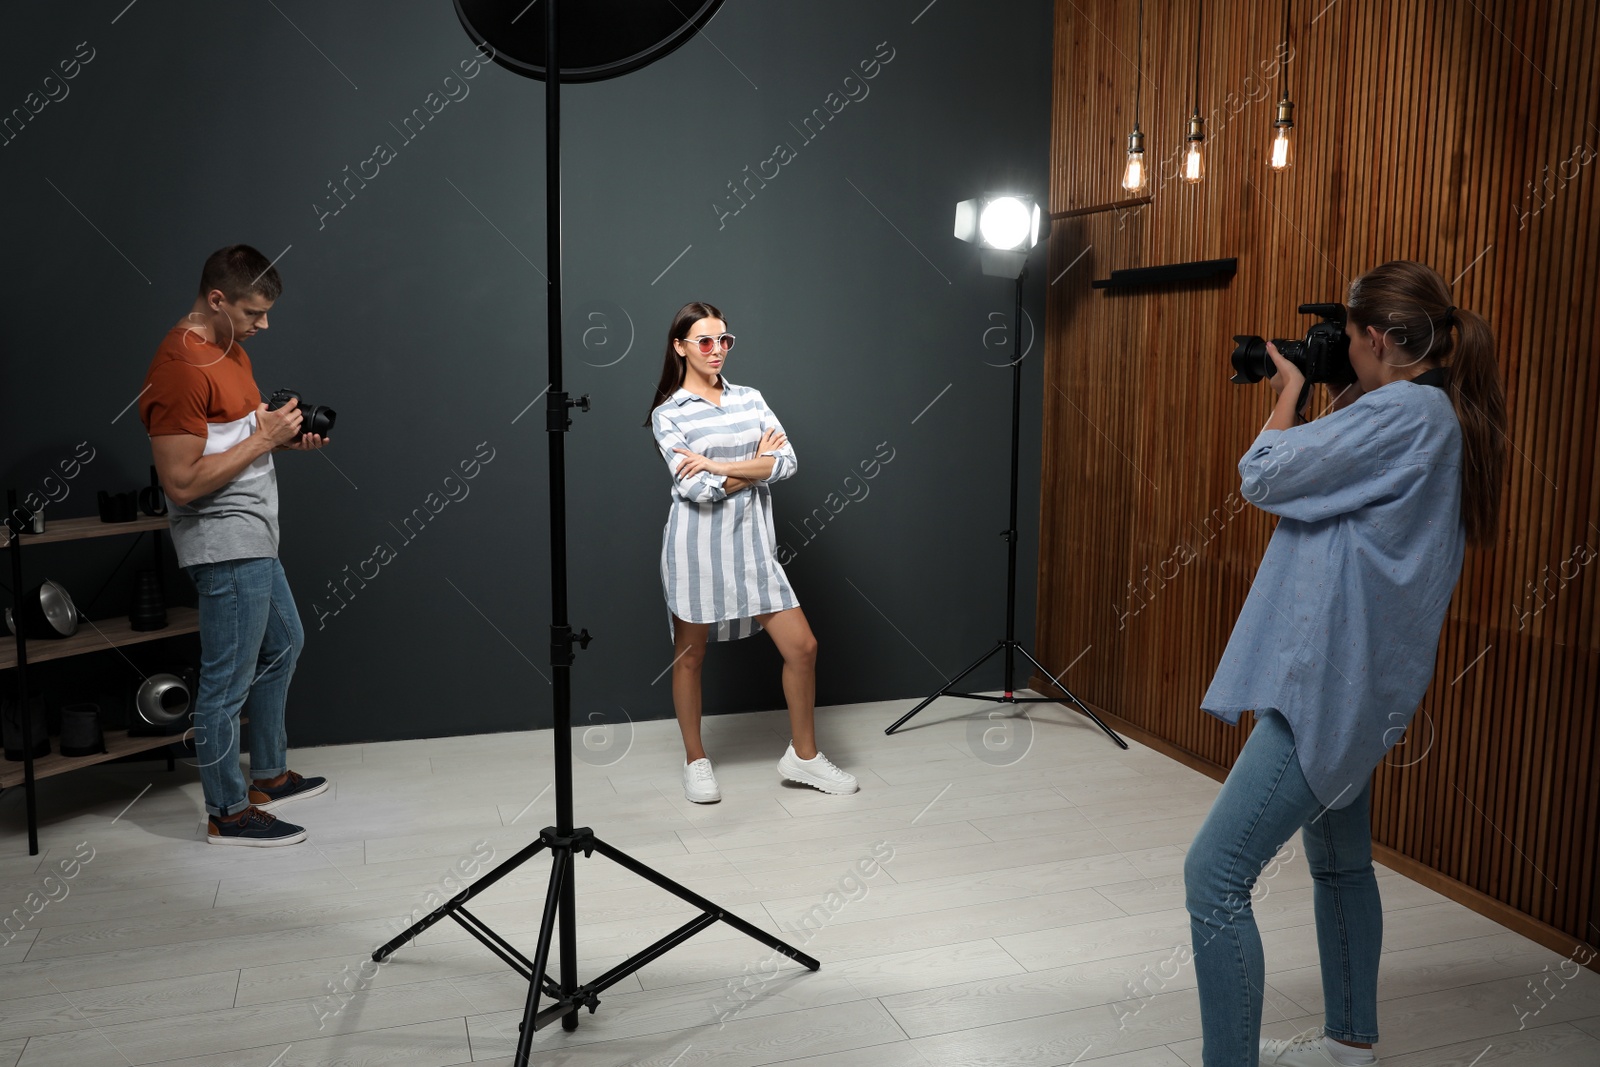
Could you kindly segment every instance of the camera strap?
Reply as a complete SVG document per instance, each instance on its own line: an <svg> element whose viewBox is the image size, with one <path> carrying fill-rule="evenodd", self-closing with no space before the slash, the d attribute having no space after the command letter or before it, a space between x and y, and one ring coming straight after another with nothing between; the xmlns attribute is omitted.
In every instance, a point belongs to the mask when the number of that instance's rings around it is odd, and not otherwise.
<svg viewBox="0 0 1600 1067"><path fill-rule="evenodd" d="M1309 421L1306 417L1306 413L1310 404L1313 384L1310 380L1305 380L1296 401L1295 412L1298 420L1302 422Z"/></svg>
<svg viewBox="0 0 1600 1067"><path fill-rule="evenodd" d="M1411 379L1412 383L1433 386L1443 389L1447 388L1449 377L1447 369L1443 367L1436 367L1428 370Z"/></svg>

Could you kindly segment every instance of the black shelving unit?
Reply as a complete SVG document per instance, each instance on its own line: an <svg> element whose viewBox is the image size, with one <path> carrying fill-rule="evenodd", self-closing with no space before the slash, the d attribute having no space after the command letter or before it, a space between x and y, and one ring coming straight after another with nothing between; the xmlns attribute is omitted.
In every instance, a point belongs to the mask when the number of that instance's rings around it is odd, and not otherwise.
<svg viewBox="0 0 1600 1067"><path fill-rule="evenodd" d="M9 646L0 642L0 671L15 670L24 750L20 768L10 762L0 763L0 795L21 785L26 795L29 854L38 855L36 781L121 757L162 748L189 739L193 730L181 735L131 735L125 730L105 730L105 752L68 758L56 752L34 759L27 672L30 665L199 631L198 609L183 607L167 607L168 625L160 630L134 631L126 617L86 622L70 637L30 642L18 631ZM23 548L81 540L149 532L153 535L153 566L161 568L168 520L163 516L142 516L132 522L106 523L92 516L49 521L43 533L15 533L9 523L0 523L0 549L10 553L14 613L28 586L24 583ZM17 492L8 491L8 516L18 514ZM173 757L168 754L168 770L175 768Z"/></svg>

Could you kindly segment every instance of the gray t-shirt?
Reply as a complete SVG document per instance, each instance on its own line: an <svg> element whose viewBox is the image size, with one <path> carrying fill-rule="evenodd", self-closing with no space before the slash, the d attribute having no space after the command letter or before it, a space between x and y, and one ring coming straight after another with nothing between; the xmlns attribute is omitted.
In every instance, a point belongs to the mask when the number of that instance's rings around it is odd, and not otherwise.
<svg viewBox="0 0 1600 1067"><path fill-rule="evenodd" d="M278 497L276 474L270 454L258 458L232 482L187 506L169 505L169 521L174 545L181 566L250 558L277 557L279 544Z"/></svg>

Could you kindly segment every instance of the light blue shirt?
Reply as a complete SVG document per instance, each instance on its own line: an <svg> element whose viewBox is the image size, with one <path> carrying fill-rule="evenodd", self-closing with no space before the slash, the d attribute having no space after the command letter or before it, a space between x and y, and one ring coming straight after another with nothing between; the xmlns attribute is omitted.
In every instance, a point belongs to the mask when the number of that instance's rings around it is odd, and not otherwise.
<svg viewBox="0 0 1600 1067"><path fill-rule="evenodd" d="M1433 676L1441 627L1462 566L1465 538L1461 515L1461 431L1447 392L1434 386L1402 381L1380 387L1341 410L1288 430L1263 430L1239 463L1244 498L1280 518L1201 708L1233 725L1245 710L1277 709L1293 728L1301 770L1320 803L1337 810L1358 797L1384 753L1401 739Z"/></svg>

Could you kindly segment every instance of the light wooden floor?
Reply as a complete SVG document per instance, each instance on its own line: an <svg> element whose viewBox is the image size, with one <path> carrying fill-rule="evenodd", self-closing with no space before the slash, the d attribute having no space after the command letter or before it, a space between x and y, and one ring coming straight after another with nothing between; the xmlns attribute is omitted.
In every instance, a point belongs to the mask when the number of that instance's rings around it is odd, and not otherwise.
<svg viewBox="0 0 1600 1067"><path fill-rule="evenodd" d="M719 924L615 986L575 1033L540 1032L538 1064L889 1067L928 1065L1197 1067L1201 1051L1193 966L1178 966L1189 937L1181 886L1182 857L1218 785L1139 745L1123 754L1087 722L1053 705L1035 706L1027 755L1024 722L995 763L977 758L991 705L947 699L891 739L881 732L911 701L828 708L819 713L823 750L862 779L861 793L844 799L781 784L773 769L788 734L781 712L719 717L706 721L725 799L716 806L689 805L680 792L675 724L650 722L576 766L578 822L759 926L801 942L795 927L807 913L816 974L788 964L775 975L769 950ZM223 849L203 844L196 772L139 765L104 766L43 783L43 856L26 857L20 795L0 799L0 903L7 910L52 897L0 953L0 1067L139 1065L198 1067L509 1064L527 987L460 927L445 921L364 978L361 963L473 855L507 857L554 820L549 732L299 750L295 769L332 778L335 791L282 811L311 830L308 844L275 850ZM1389 1067L1591 1067L1600 1062L1600 975L1563 966L1561 958L1392 872L1381 871L1386 920L1381 1055ZM1269 973L1266 1034L1285 1035L1319 1023L1321 1001L1307 872L1298 856L1257 891ZM585 981L691 916L676 900L599 857L579 861L579 957ZM541 856L482 896L473 910L531 955L549 864ZM60 861L94 849L72 879L44 881ZM875 848L893 855L869 880L850 880ZM343 981L354 992L330 1000L329 984Z"/></svg>

